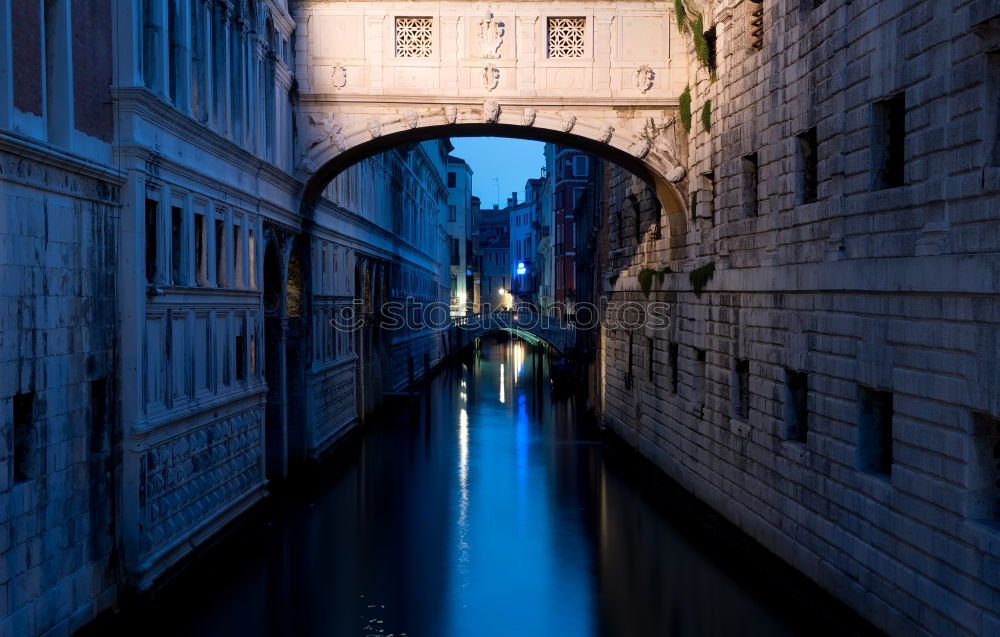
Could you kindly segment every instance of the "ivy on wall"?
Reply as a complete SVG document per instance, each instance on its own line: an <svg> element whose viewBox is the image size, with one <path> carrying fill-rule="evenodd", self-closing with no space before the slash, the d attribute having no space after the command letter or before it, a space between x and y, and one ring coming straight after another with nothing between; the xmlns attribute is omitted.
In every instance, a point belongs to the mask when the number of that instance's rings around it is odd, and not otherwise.
<svg viewBox="0 0 1000 637"><path fill-rule="evenodd" d="M687 85L679 98L679 115L682 126L687 133L691 132L692 120L692 101L690 85Z"/></svg>
<svg viewBox="0 0 1000 637"><path fill-rule="evenodd" d="M709 133L711 129L711 109L712 103L710 99L707 99L704 104L701 115L701 119L704 131Z"/></svg>
<svg viewBox="0 0 1000 637"><path fill-rule="evenodd" d="M683 33L687 30L688 26L686 7L683 0L674 0L674 7L679 31Z"/></svg>
<svg viewBox="0 0 1000 637"><path fill-rule="evenodd" d="M651 291L653 277L656 276L658 284L662 285L665 275L673 272L671 268L668 266L659 270L646 268L640 271L637 278L642 292L647 299Z"/></svg>
<svg viewBox="0 0 1000 637"><path fill-rule="evenodd" d="M689 278L693 291L698 298L707 284L714 276L715 264L711 262L693 270L689 274Z"/></svg>

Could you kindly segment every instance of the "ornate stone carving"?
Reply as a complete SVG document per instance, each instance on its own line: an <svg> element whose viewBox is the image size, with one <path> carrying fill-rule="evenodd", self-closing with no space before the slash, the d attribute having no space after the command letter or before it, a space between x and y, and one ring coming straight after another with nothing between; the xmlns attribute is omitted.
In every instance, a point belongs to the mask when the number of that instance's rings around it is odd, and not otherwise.
<svg viewBox="0 0 1000 637"><path fill-rule="evenodd" d="M648 137L643 136L630 146L630 152L639 159L644 159L649 153L652 147L652 143Z"/></svg>
<svg viewBox="0 0 1000 637"><path fill-rule="evenodd" d="M316 115L310 114L309 119L311 125L320 127L320 130L313 134L310 142L309 151L324 142L329 141L335 145L341 151L346 150L347 146L346 140L342 134L343 125L337 122L332 112L327 118L319 119Z"/></svg>
<svg viewBox="0 0 1000 637"><path fill-rule="evenodd" d="M613 135L615 128L610 124L606 124L601 128L601 133L599 137L599 141L603 143L609 143Z"/></svg>
<svg viewBox="0 0 1000 637"><path fill-rule="evenodd" d="M447 105L444 110L446 121L450 124L454 124L457 119L457 107L453 105Z"/></svg>
<svg viewBox="0 0 1000 637"><path fill-rule="evenodd" d="M341 64L337 63L333 67L331 75L332 83L335 88L344 88L347 82L347 69Z"/></svg>
<svg viewBox="0 0 1000 637"><path fill-rule="evenodd" d="M481 54L484 59L496 59L501 57L500 51L505 33L505 24L497 20L492 12L488 11L485 15L479 22L479 40L481 48Z"/></svg>
<svg viewBox="0 0 1000 637"><path fill-rule="evenodd" d="M410 110L405 113L404 117L404 121L407 126L411 129L417 128L419 117L415 110Z"/></svg>
<svg viewBox="0 0 1000 637"><path fill-rule="evenodd" d="M481 74L481 80L484 88L490 91L494 90L499 84L500 70L492 64L488 64L483 67Z"/></svg>
<svg viewBox="0 0 1000 637"><path fill-rule="evenodd" d="M668 182L673 183L678 183L684 180L686 176L686 169L682 166L678 165L671 169L666 173L666 178Z"/></svg>
<svg viewBox="0 0 1000 637"><path fill-rule="evenodd" d="M633 84L643 95L653 87L656 75L654 70L649 65L643 64L633 73L632 80Z"/></svg>
<svg viewBox="0 0 1000 637"><path fill-rule="evenodd" d="M367 127L370 135L372 139L374 139L381 136L382 132L382 126L380 120L373 119L368 122Z"/></svg>
<svg viewBox="0 0 1000 637"><path fill-rule="evenodd" d="M303 157L299 165L300 170L308 174L314 174L318 168L314 161L307 157Z"/></svg>
<svg viewBox="0 0 1000 637"><path fill-rule="evenodd" d="M562 117L562 127L565 132L570 132L574 127L578 118L573 114L569 114Z"/></svg>
<svg viewBox="0 0 1000 637"><path fill-rule="evenodd" d="M497 123L499 118L501 109L499 104L494 100L488 100L484 102L483 111L483 119L485 123Z"/></svg>
<svg viewBox="0 0 1000 637"><path fill-rule="evenodd" d="M528 107L523 110L522 123L526 126L531 126L534 124L537 115L535 109Z"/></svg>
<svg viewBox="0 0 1000 637"><path fill-rule="evenodd" d="M141 538L143 550L148 551L168 543L195 529L212 514L223 510L264 479L261 435L263 411L257 408L209 423L150 446L139 458L138 474L142 483L139 489L139 505L146 520Z"/></svg>

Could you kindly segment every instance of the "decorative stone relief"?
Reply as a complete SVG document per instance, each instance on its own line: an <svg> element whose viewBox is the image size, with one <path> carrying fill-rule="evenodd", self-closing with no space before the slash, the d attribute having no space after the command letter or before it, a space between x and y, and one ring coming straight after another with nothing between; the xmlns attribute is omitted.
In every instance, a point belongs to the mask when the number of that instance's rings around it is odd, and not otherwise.
<svg viewBox="0 0 1000 637"><path fill-rule="evenodd" d="M653 87L656 73L649 65L643 64L633 73L632 81L635 86L643 95Z"/></svg>
<svg viewBox="0 0 1000 637"><path fill-rule="evenodd" d="M485 123L497 123L499 118L501 109L499 104L494 100L488 100L484 102L483 111L483 119Z"/></svg>
<svg viewBox="0 0 1000 637"><path fill-rule="evenodd" d="M213 514L229 505L255 485L263 483L263 463L261 438L263 410L254 409L197 428L149 447L140 458L138 471L142 481L139 503L144 519L142 541L142 549L149 551L174 540L195 529Z"/></svg>
<svg viewBox="0 0 1000 637"><path fill-rule="evenodd" d="M374 139L381 136L382 132L382 126L380 121L373 119L368 122L367 127L370 135L372 139Z"/></svg>
<svg viewBox="0 0 1000 637"><path fill-rule="evenodd" d="M310 142L309 151L324 142L329 141L335 145L341 151L346 150L347 146L346 140L341 132L344 126L337 122L333 113L327 117L319 120L316 115L310 114L309 119L311 125L320 127L320 130L313 134Z"/></svg>
<svg viewBox="0 0 1000 637"><path fill-rule="evenodd" d="M481 76L483 87L489 91L493 90L499 85L500 70L492 64L488 64L482 69Z"/></svg>
<svg viewBox="0 0 1000 637"><path fill-rule="evenodd" d="M481 48L481 56L485 59L496 59L501 57L500 51L505 33L505 24L496 19L492 11L488 11L485 15L479 22L480 31L478 36Z"/></svg>
<svg viewBox="0 0 1000 637"><path fill-rule="evenodd" d="M644 159L649 153L652 147L652 143L649 138L643 136L629 147L631 154L639 159Z"/></svg>
<svg viewBox="0 0 1000 637"><path fill-rule="evenodd" d="M522 123L526 126L531 126L534 124L537 115L535 109L528 107L523 110Z"/></svg>
<svg viewBox="0 0 1000 637"><path fill-rule="evenodd" d="M562 127L565 132L570 132L574 127L576 123L577 119L574 114L570 114L567 116L563 116L562 121Z"/></svg>
<svg viewBox="0 0 1000 637"><path fill-rule="evenodd" d="M682 166L678 165L671 169L666 173L666 178L669 183L678 183L684 180L686 176L686 169Z"/></svg>
<svg viewBox="0 0 1000 637"><path fill-rule="evenodd" d="M411 129L417 128L419 117L415 110L410 110L405 113L404 117L404 121L407 126Z"/></svg>
<svg viewBox="0 0 1000 637"><path fill-rule="evenodd" d="M449 124L454 124L457 119L457 107L453 105L450 105L445 107L444 111L446 120Z"/></svg>
<svg viewBox="0 0 1000 637"><path fill-rule="evenodd" d="M345 88L347 81L347 69L340 63L334 65L331 76L332 78L332 83L335 88Z"/></svg>
<svg viewBox="0 0 1000 637"><path fill-rule="evenodd" d="M606 124L601 128L601 133L599 137L599 141L603 143L609 143L613 135L615 128L610 124Z"/></svg>
<svg viewBox="0 0 1000 637"><path fill-rule="evenodd" d="M307 157L303 157L299 165L300 170L308 174L312 174L315 173L318 167L314 161Z"/></svg>

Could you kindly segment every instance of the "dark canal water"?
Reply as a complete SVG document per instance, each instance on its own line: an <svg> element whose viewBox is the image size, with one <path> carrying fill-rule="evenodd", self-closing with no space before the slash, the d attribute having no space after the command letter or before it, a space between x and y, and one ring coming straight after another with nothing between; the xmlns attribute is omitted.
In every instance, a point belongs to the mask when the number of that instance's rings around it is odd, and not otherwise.
<svg viewBox="0 0 1000 637"><path fill-rule="evenodd" d="M631 452L609 449L572 398L552 398L542 357L524 342L499 339L484 342L478 357L450 367L433 379L419 403L391 410L345 447L313 478L301 484L178 577L151 601L133 604L129 612L99 627L100 634L392 636L396 637L535 636L788 635L851 634L860 631L853 617L786 568L725 529L726 525L642 465Z"/></svg>

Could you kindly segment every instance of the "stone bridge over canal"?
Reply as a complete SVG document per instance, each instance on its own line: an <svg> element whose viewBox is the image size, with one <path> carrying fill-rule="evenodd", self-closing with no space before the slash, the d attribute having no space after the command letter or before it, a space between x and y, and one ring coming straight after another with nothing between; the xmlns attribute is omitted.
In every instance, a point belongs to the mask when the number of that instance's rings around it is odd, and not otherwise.
<svg viewBox="0 0 1000 637"><path fill-rule="evenodd" d="M501 311L491 313L473 314L453 319L449 332L450 342L455 349L459 349L479 338L488 334L500 331L511 333L533 344L544 343L561 353L567 353L576 345L576 328L573 323L552 316L522 311Z"/></svg>

